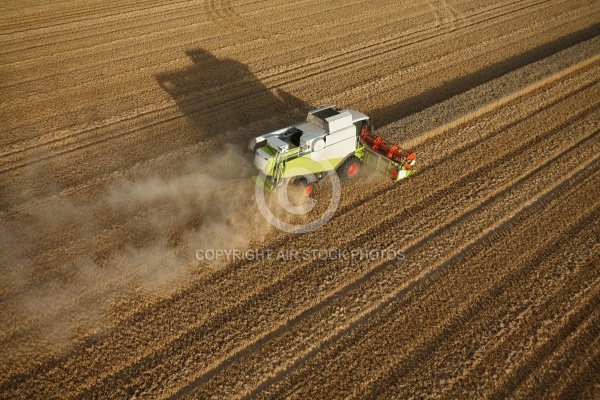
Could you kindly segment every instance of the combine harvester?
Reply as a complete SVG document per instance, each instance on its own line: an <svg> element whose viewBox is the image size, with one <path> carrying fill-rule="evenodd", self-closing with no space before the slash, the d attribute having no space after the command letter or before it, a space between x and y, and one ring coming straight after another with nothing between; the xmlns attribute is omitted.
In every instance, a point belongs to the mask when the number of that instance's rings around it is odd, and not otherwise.
<svg viewBox="0 0 600 400"><path fill-rule="evenodd" d="M254 154L254 163L260 173L252 179L267 191L274 191L288 179L291 183L304 186L304 195L309 196L314 193L318 182L332 172L336 170L342 179L352 179L358 176L362 165L370 167L388 176L395 182L412 175L415 171L416 154L409 152L373 133L372 127L368 122L369 117L355 110L340 110L330 105L309 112L306 121L252 139L248 147Z"/></svg>

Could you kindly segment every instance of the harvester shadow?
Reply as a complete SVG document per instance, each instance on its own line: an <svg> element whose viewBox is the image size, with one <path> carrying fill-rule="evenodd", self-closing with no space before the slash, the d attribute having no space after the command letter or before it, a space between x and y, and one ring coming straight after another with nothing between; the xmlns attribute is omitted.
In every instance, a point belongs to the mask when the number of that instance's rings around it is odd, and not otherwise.
<svg viewBox="0 0 600 400"><path fill-rule="evenodd" d="M279 88L269 88L256 77L247 65L229 58L219 58L204 49L199 48L185 52L193 64L179 70L156 75L157 82L174 100L191 125L192 132L200 142L215 136L222 136L223 141L238 145L240 141L245 142L258 135L289 125L305 118L306 113L312 106ZM548 57L568 48L600 35L600 22L481 69L382 108L371 110L360 110L368 112L374 125L380 127L419 112L506 74ZM226 133L235 133L234 136L223 136Z"/></svg>
<svg viewBox="0 0 600 400"><path fill-rule="evenodd" d="M229 131L242 130L238 140L247 140L259 134L281 127L284 122L293 123L304 117L309 105L289 94L270 90L243 64L230 59L220 59L201 49L186 52L194 64L178 71L159 74L156 78L162 88L171 95L183 114L190 120L200 141ZM423 110L431 106L519 68L557 53L600 34L600 24L596 24L513 57L389 106L369 112L376 126L384 125ZM119 323L113 330L93 335L69 350L69 352L47 360L25 373L12 375L0 383L0 392L5 392L8 388L23 384L30 378L44 375L72 360L85 356L91 347L110 341L110 337L134 322L143 320L147 314L173 303L173 298L168 298L134 314L128 319ZM188 296L207 282L200 280L177 294L177 298ZM277 248L289 241L286 236L271 243L271 248ZM387 187L371 194L362 201L373 200L386 191ZM231 270L237 270L248 261L238 261L231 266ZM203 380L196 380L189 387L196 385ZM229 142L234 142L233 137L228 137ZM217 367L212 374L222 370ZM259 120L267 122L256 125Z"/></svg>
<svg viewBox="0 0 600 400"><path fill-rule="evenodd" d="M203 49L199 48L185 52L193 64L182 69L155 75L159 85L170 94L191 126L191 130L198 141L206 141L219 136L220 143L242 143L243 147L252 138L266 131L278 129L283 125L289 125L304 117L306 112L310 108L305 102L278 88L268 88L255 76L247 65L229 58L219 58Z"/></svg>

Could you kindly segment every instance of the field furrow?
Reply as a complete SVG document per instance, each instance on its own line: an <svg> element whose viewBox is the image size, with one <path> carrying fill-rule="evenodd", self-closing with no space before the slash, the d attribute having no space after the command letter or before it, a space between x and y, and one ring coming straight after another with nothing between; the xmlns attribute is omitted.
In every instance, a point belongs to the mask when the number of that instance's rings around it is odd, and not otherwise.
<svg viewBox="0 0 600 400"><path fill-rule="evenodd" d="M383 312L379 320L387 327L378 329L375 325L373 334L363 332L364 336L354 336L350 340L361 346L363 342L365 347L370 344L376 348L367 348L363 351L351 352L340 352L341 347L347 348L349 344L342 341L335 341L330 353L337 358L328 359L322 350L314 353L315 358L282 382L274 381L278 396L294 394L299 397L303 397L317 391L325 390L335 396L349 395L347 388L336 385L336 381L332 381L330 375L321 375L321 371L331 371L332 375L343 375L346 382L354 378L364 382L372 381L372 391L390 390L379 395L385 396L400 390L407 392L412 388L410 381L406 383L406 387L402 387L401 374L409 372L410 349L418 348L418 339L412 336L417 335L427 344L427 338L423 324L435 330L436 321L440 325L436 327L439 331L447 324L452 322L450 310L460 311L466 299L462 296L470 295L473 291L447 291L439 285L435 285L439 275L426 275L422 281L434 285L435 290L433 294L431 289L423 294L428 301L435 304L436 309L428 309L421 299L414 300L413 306L420 310L418 321L413 318L408 321L408 317L414 315L404 308L404 298L393 297L394 301L388 301L384 303L387 307L379 307ZM469 247L463 256L454 258L450 253L451 263L441 264L446 268L438 269L443 277L449 272L453 272L460 267L472 265L465 273L469 276L473 275L478 276L472 264L467 264L467 260L461 260L464 256L485 255L485 248L492 250L490 246L493 239L487 238ZM407 365L406 370L395 365L388 381L377 382L373 379L377 374L377 370L386 367L385 359L390 360L398 359ZM538 208L540 204L526 210L532 224L539 225L536 215L543 211ZM516 236L509 230L500 236L507 237L511 240L514 235L515 242L521 239L522 246L526 244L521 236ZM388 274L384 288L394 288L393 272ZM425 251L430 252L443 250L438 243L431 243ZM407 259L416 258L411 264L417 264L421 259L418 253L414 255L408 250ZM396 337L394 333L401 335L403 346L409 346L407 350L395 343ZM456 309L450 300L454 296L460 296L457 303L462 306ZM598 171L593 176L597 179L588 179L588 185L597 185ZM505 264L507 255L501 254L498 258L500 265ZM357 290L355 296L364 293L369 293L368 287L363 287L361 291ZM566 192L572 194L577 192L577 183ZM560 193L554 193L554 203L560 203ZM426 358L427 354L415 353L415 360L420 360L419 356ZM313 365L321 360L328 360L328 365ZM561 229L565 229L564 225L559 223L563 220L557 220L557 226ZM268 398L275 393L267 391L263 394ZM482 269L478 272L489 276L488 270ZM453 281L455 285L463 285L463 280ZM440 298L444 299L445 307L440 308ZM389 309L396 311L396 315L388 315ZM370 394L357 392L358 398ZM481 263L475 260L474 267L481 267ZM439 347L432 345L429 349L433 352ZM365 329L369 329L372 324L365 322ZM376 286L378 292L385 290L380 286ZM406 290L399 290L395 293L405 294ZM473 303L473 310L478 310L476 303ZM584 173L579 176L578 181L585 177ZM559 204L563 209L569 205ZM465 289L468 289L467 282L464 282ZM368 353L374 356L366 359ZM531 234L526 230L522 235ZM421 391L420 395L430 395ZM550 206L548 211L555 211ZM398 385L392 388L389 384ZM522 217L518 213L516 219ZM353 302L343 302L349 305ZM344 308L343 303L338 306ZM405 268L396 267L396 270ZM427 368L420 371L426 372ZM589 272L593 274L593 269ZM430 384L427 389L431 388Z"/></svg>
<svg viewBox="0 0 600 400"><path fill-rule="evenodd" d="M126 0L118 3L74 0L6 0L0 7L0 274L0 398L553 398L596 398L598 394L600 274L600 3L587 0L504 0L493 3L472 0L297 2L266 0ZM251 176L257 172L246 146L251 138L302 120L310 109L330 103L364 112L382 136L417 153L417 174L397 183L364 168L360 178L343 182L340 201L331 219L316 231L296 235L274 228L260 213ZM200 261L197 252L216 249L266 252L267 257ZM308 217L288 215L286 221L306 224L327 207L332 188L326 182L317 189L315 208Z"/></svg>
<svg viewBox="0 0 600 400"><path fill-rule="evenodd" d="M276 296L269 303L273 304L273 310L270 314L272 318L278 319L282 315L281 304L278 299L282 294L289 298L293 298L291 293L297 291L298 301L310 304L315 301L306 295L311 292L307 289L312 282L326 282L334 288L345 280L339 281L347 274L357 275L357 266L338 265L341 263L332 263L326 266L322 265L317 269L311 267L311 275L305 276L306 267L301 264L293 268L288 267L287 276L278 275L274 286L263 286L267 292L249 297L248 303L242 303L238 306L234 305L229 311L216 321L214 325L203 326L200 319L197 326L183 336L180 332L176 341L167 347L164 352L174 351L168 349L177 349L175 354L179 354L179 349L191 350L196 359L200 359L207 364L210 357L216 357L223 351L236 351L218 345L218 337L223 334L227 324L233 324L225 332L238 332L242 334L256 336L259 331L237 328L235 327L253 325L251 321L238 317L245 314L244 309L257 303L261 304L262 313L266 316L269 312L266 306L267 302L266 296ZM471 187L457 185L456 188L466 193L462 194L443 192L444 196L431 199L426 203L419 203L419 208L428 211L430 215L423 215L413 210L408 210L397 215L395 219L389 222L390 227L396 225L396 220L407 220L405 215L411 214L410 219L406 221L407 225L414 227L414 233L408 232L402 232L404 239L409 240L417 231L426 236L427 230L427 225L434 227L443 221L436 215L439 211L432 205L446 203L449 197L458 205L468 208L469 202L464 198L470 198L472 202L481 203L487 198L479 196L486 191L481 187L481 183L486 182L489 186L489 190L499 191L502 187L500 183L502 178L498 176L498 168L493 164L483 170L488 174L482 174L480 181L474 179L470 174L463 179L473 182ZM491 141L506 142L514 146L514 154L520 154L518 160L528 165L532 165L531 158L527 156L526 148L535 155L536 148L531 146L532 142L527 141L521 126L518 125L504 135L494 136ZM375 248L368 243L378 243L373 236L373 232L368 232L358 236L348 226L346 230L350 237L356 237L355 241L345 244L349 249L361 243L367 248ZM575 143L579 138L594 132L587 129L579 129L590 122L578 115L574 120L580 122L573 130L573 134L568 136L568 143ZM250 271L236 269L236 275L243 276L247 279L253 279L247 274L254 272L262 282L267 283L264 268L249 266ZM558 159L565 156L559 152L548 154L547 149L555 147L547 141L538 144L539 148L538 157L551 157L555 155ZM189 346L204 344L197 341L197 337L211 338L211 334L215 336L215 340L207 340L206 345L210 346L208 350L190 349ZM494 164L503 165L516 157L510 152L510 147L505 146L501 154L507 154L505 159L500 159ZM363 215L361 208L353 207L355 213L351 213L347 218L357 222L358 227L363 225L357 216ZM557 143L565 142L563 129L556 129L554 135L549 135ZM239 299L240 295L221 286L221 292L228 297ZM482 156L487 153L489 148L494 148L493 143L484 142L480 147ZM590 93L583 92L578 94L580 101L589 105ZM521 175L515 175L514 170L506 170L506 179L512 179L517 180ZM272 328L275 323L266 318L260 321L260 326ZM385 228L381 223L375 220L377 230L387 236ZM331 295L318 293L326 289L320 287L312 290L312 292L330 297ZM246 339L242 336L230 344L243 343ZM473 160L477 160L477 151L471 150L470 155ZM152 353L152 358L162 360L165 356ZM227 281L239 286L239 277ZM561 114L557 109L550 109L545 112ZM143 359L139 361L146 369L148 360ZM558 104L565 106L572 103L573 99ZM440 179L442 175L438 167L438 174L432 179ZM114 352L123 357L125 349ZM116 377L135 375L132 371ZM474 197L473 188L479 188L478 195ZM452 175L453 169L448 165L448 176ZM344 221L334 220L341 226L345 226ZM110 387L119 386L119 383L104 385ZM540 114L539 119L546 119L545 114ZM427 188L436 186L432 184L422 186ZM107 356L107 349L103 349L103 356ZM597 145L589 148L591 152L596 149ZM182 304L179 309L190 307ZM187 346L179 345L183 340ZM214 303L223 302L217 298ZM368 208L368 204L364 204L364 209ZM510 139L505 136L514 135ZM449 204L446 212L451 209ZM307 242L306 246L310 246L310 242ZM516 170L521 169L515 165ZM418 192L413 194L418 197ZM595 110L594 105L590 109ZM440 214L445 210L439 210ZM205 295L200 297L206 299ZM321 283L319 286L326 286ZM218 346L219 350L213 347ZM280 270L276 270L280 275ZM596 143L595 139L592 143Z"/></svg>
<svg viewBox="0 0 600 400"><path fill-rule="evenodd" d="M314 328L314 324L335 327L344 329L345 321L349 316L344 314L350 311L352 315L363 306L365 295L360 296L365 291L360 291L356 297L350 297L349 301L345 301L350 307L344 307L338 303L336 307L332 307L327 311L320 312L299 324L292 329L287 329L278 339L272 339L267 343L262 343L260 348L254 347L252 352L243 351L245 357L239 357L231 366L219 371L218 375L210 380L203 380L202 385L203 391L192 392L193 396L204 395L209 392L216 391L220 388L228 388L236 393L248 389L249 375L260 382L266 377L276 376L279 380L283 374L289 371L283 368L287 365L297 367L297 360L293 355L307 353L313 356L319 353L319 344L323 342L327 343L333 336L338 341L337 330L329 331L325 329L321 330L323 337L319 338L310 333L310 329ZM245 375L243 382L245 386L236 386L243 384L237 378L240 374ZM265 388L266 384L258 386L261 390ZM281 363L274 365L275 360L281 360ZM274 380L268 379L268 383L273 384ZM480 289L484 289L483 285Z"/></svg>

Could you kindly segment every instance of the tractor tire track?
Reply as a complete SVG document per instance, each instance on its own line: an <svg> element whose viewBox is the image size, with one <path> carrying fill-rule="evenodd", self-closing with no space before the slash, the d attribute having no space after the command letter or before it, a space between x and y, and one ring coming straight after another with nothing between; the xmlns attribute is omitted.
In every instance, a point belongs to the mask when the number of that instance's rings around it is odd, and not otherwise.
<svg viewBox="0 0 600 400"><path fill-rule="evenodd" d="M312 276L308 282L306 279L301 273L292 275L287 277L281 281L282 288L278 290L277 286L272 286L268 287L268 291L272 295L276 295L282 293L286 293L286 297L291 296L290 289L286 291L282 287L292 287L295 285L300 285L300 287L306 287L312 282L330 282L332 274L327 270L332 267L325 268L321 266L318 271L313 272L313 274L318 273L319 277ZM201 335L194 330L180 339L186 341L187 345L185 346L171 345L176 348L188 348L193 345L194 340L191 339ZM236 325L245 322L239 320L239 315L243 315L245 311L239 310L240 311L234 310L230 312L232 316L231 319L227 319L231 323ZM414 217L418 220L431 221L440 221L434 217ZM205 354L205 358L210 354L214 356L216 350L215 349L205 352L196 352L193 354ZM224 322L221 318L215 329L224 329ZM355 240L359 243L365 241L364 237L372 236L366 233L363 237L359 237ZM135 372L128 372L117 376L128 376L135 375ZM116 383L105 383L102 385L110 387L114 387ZM202 337L209 337L207 331L201 334ZM230 332L234 332L237 330L232 328L227 330ZM531 145L523 145L522 149L529 147ZM507 160L514 158L511 156L506 156ZM498 164L506 163L506 161L498 161ZM342 271L338 270L336 274L339 276ZM157 359L164 359L164 356L158 356ZM260 302L264 304L266 300L260 300ZM490 167L489 170L493 171L494 167ZM517 154L521 152L521 150L514 152ZM353 243L349 243L348 246L351 247ZM300 283L307 281L304 285ZM410 235L404 235L409 238L410 238ZM264 299L264 295L259 297ZM240 339L237 341L242 341L245 339ZM327 298L331 298L330 294ZM240 332L244 332L243 328ZM381 224L379 228L381 230ZM302 296L301 292L299 295Z"/></svg>
<svg viewBox="0 0 600 400"><path fill-rule="evenodd" d="M244 359L238 360L233 365L228 367L225 371L221 371L218 376L220 379L216 382L203 382L202 387L205 391L216 390L220 387L233 387L233 382L227 382L233 377L232 373L238 373L243 370L246 371L255 371L256 377L268 376L272 374L272 370L278 370L282 366L264 365L259 365L265 360L271 360L275 358L273 354L265 354L266 350L255 348L256 353L247 354L243 357L246 359L250 357L252 361L258 364L240 364ZM286 355L278 358L286 363L291 363L294 361L289 358L289 354L302 354L303 350L290 346L290 342L296 341L298 337L302 337L302 341L306 343L309 339L310 335L305 327L310 326L314 327L320 324L318 321L327 321L335 326L344 326L344 324L335 324L335 320L337 312L332 315L324 315L320 314L313 317L308 321L303 321L304 328L294 328L286 331L283 335L272 343L262 345L277 353L285 349ZM318 354L318 350L321 346L315 348L319 341L310 340L311 354ZM252 397L258 393L263 391L267 386L273 383L270 379L269 383L261 385L250 397ZM194 396L201 395L203 392L194 391ZM340 309L340 306L333 309ZM285 373L289 371L284 369ZM281 377L279 372L277 376Z"/></svg>
<svg viewBox="0 0 600 400"><path fill-rule="evenodd" d="M488 243L488 239L483 238L495 239L500 232L505 231L504 236L509 235L508 230L515 220L520 220L522 214L527 214L531 219L534 214L540 211L539 209L541 206L539 202L534 202L517 212L514 217L508 219L501 223L502 226L507 228L507 230L503 229L499 231L497 228L482 234L481 239L460 250L454 256L452 253L447 256L452 258L445 258L446 261L441 264L443 267L432 269L423 276L417 282L428 282L432 279L435 279L440 273L444 273L451 266L460 261L462 257L468 256L477 253L477 247L484 246ZM393 292L403 295L413 287L413 282L409 284L408 289L393 289L391 288L397 288L398 286L394 286L393 273L392 273L384 277L388 279L383 288L380 286L375 286L377 291L380 291L385 288L390 288ZM566 179L553 190L549 192L547 192L555 202L560 201L559 194L560 190L555 190L565 185L571 186L570 193L577 193L577 185ZM323 377L320 382L316 381L310 385L306 386L306 389L301 389L301 386L296 385L296 386L289 387L289 390L296 392L299 390L316 390L320 384L322 389L327 389L321 385L326 385L326 383L322 381L327 377ZM386 301L380 304L376 309L381 312L388 309L391 304L395 304L395 307L400 307L400 304L396 302L398 295L394 295L393 297L387 297ZM282 391L269 391L267 388L276 383L281 379L277 379L260 388L263 396L283 396ZM401 318L386 318L384 313L380 320L387 324L395 323L393 321L404 320ZM298 370L296 376L302 380L307 376L307 371L303 368ZM339 340L339 336L344 334L348 328L344 328L340 333L336 334L333 343L337 342ZM320 346L310 352L315 356L323 351L323 348ZM578 182L582 179L586 179L586 171L584 170L578 174ZM367 316L375 314L372 312L361 318L368 329ZM344 365L347 373L351 373L348 364L339 364L334 361L337 365ZM362 293L370 293L364 288L360 291L356 290L357 294ZM381 329L377 332L393 332L394 330ZM354 358L353 364L360 363L360 359ZM413 251L411 249L407 253L409 260ZM378 386L373 386L384 390L386 386ZM325 345L330 345L333 341L329 340ZM292 371L293 373L299 365L295 365ZM400 284L399 287L402 288L406 286L406 284ZM433 244L425 246L427 247L434 248ZM312 369L315 367L311 367L311 370L317 371L319 369ZM597 176L597 167L596 170L594 176ZM446 232L445 236L451 236ZM289 370L285 372L289 374ZM329 388L330 392L333 388ZM399 276L402 273L398 272ZM312 377L314 380L316 377ZM392 282L389 281L391 278Z"/></svg>
<svg viewBox="0 0 600 400"><path fill-rule="evenodd" d="M210 283L210 281L206 282L200 283L197 284L200 284L210 286L214 285L214 283ZM232 281L236 281L240 278L231 277L233 278ZM433 187L436 185L426 185L426 187ZM194 307L203 308L202 306L201 306L196 306ZM355 208L355 206L352 206L348 208ZM381 195L385 194L383 192L379 194ZM452 173L449 175L452 176ZM508 142L513 142L511 141L510 141ZM441 188L440 188L438 189L443 189ZM204 308L206 307L205 305Z"/></svg>
<svg viewBox="0 0 600 400"><path fill-rule="evenodd" d="M18 169L33 165L40 162L50 160L56 157L62 156L100 144L108 142L114 139L123 138L127 136L142 131L154 125L142 125L142 127L126 133L120 133L115 136L106 136L98 141L95 128L87 129L81 132L70 134L54 139L50 143L67 139L76 140L78 144L74 148L60 151L53 155L49 155L23 163L17 164L7 168L3 169L0 173L4 173L14 171ZM163 123L173 122L181 117L179 116L167 117L154 114L153 111L147 111L142 114L136 115L132 117L125 117L124 121L130 121L141 116L146 116L155 120L159 120ZM85 144L79 144L81 139L77 136L88 132L94 139L91 143ZM239 91L235 101L252 101L252 98L258 94L255 92L250 92L247 96L239 96ZM228 102L223 102L217 106L213 105L212 109L228 106ZM169 104L161 107L165 111L171 109L174 105ZM269 87L275 87L293 82L292 80L284 83L277 83ZM198 109L206 112L210 110L202 107L198 105ZM38 144L31 147L31 149L35 149L45 145ZM27 157L24 153L20 158L24 158L31 159L31 156ZM121 121L111 122L109 126ZM19 152L23 151L27 148L22 148ZM138 126L140 121L136 121ZM233 85L232 89L237 88ZM157 111L161 111L160 107ZM8 154L14 153L14 151Z"/></svg>
<svg viewBox="0 0 600 400"><path fill-rule="evenodd" d="M556 386L563 376L574 377L573 382L562 382L567 387L594 381L578 379L580 372L585 370L590 364L593 357L599 355L594 353L593 349L597 349L600 342L600 333L597 329L600 325L600 317L597 312L591 314L585 322L568 339L558 345L556 351L550 356L548 361L540 365L515 392L516 396L532 398L551 398L553 393L557 393ZM556 335L551 340L556 341Z"/></svg>
<svg viewBox="0 0 600 400"><path fill-rule="evenodd" d="M598 103L597 54L591 54L598 31L598 4L581 0L524 0L485 5L469 0L431 1L441 20L436 25L423 5L382 0L362 12L365 1L320 7L312 0L289 4L259 1L178 1L169 5L142 0L117 5L39 2L28 11L13 1L4 6L0 41L3 45L0 114L2 121L0 243L15 230L22 234L0 257L7 279L0 287L1 318L10 321L0 338L4 362L0 367L0 397L239 397L353 395L376 393L421 397L474 397L496 395L560 397L569 394L592 398L598 355L583 350L597 342L597 263ZM122 292L125 302L110 310L111 323L97 331L87 330L65 340L73 344L60 354L36 341L42 330L20 301L45 287L72 279L66 266L94 252L99 266L126 242L145 250L164 234L143 229L149 215L165 213L168 204L140 205L119 213L96 201L115 183L179 170L171 164L205 156L225 141L233 143L285 123L304 106L331 100L362 110L384 125L425 108L473 89L493 102L473 107L436 130L437 117L427 116L415 132L384 134L396 142L409 138L420 157L420 174L397 185L368 178L347 183L337 215L317 233L296 237L276 232L253 245L282 249L300 245L309 248L403 248L409 257L400 262L240 261L213 271L195 263L180 266L191 273L157 297ZM85 224L101 229L82 234L80 217L38 232L23 230L38 212L66 199L81 209L96 203ZM105 291L128 277L115 271L96 286L72 291L61 312L74 315L104 301ZM196 48L249 72L240 77L226 68L203 85L197 55L184 53ZM219 117L236 110L265 120L219 129ZM22 259L37 266L25 279L12 282L13 261ZM170 92L155 85L160 74L188 82L185 88ZM571 45L586 51L570 65L557 58ZM506 73L522 74L526 86L504 86ZM233 180L228 187L232 198L244 193L244 183ZM498 268L488 274L476 266L489 262ZM563 255L570 257L568 263L553 269ZM54 176L33 176L48 167ZM276 103L264 99L281 90ZM519 262L504 266L507 257ZM309 20L314 29L301 29ZM375 382L390 382L384 389Z"/></svg>

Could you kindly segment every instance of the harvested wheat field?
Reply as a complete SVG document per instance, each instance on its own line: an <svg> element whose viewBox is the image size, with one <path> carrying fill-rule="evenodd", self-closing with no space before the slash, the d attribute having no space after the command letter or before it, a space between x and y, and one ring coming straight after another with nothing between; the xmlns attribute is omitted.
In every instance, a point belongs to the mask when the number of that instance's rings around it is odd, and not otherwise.
<svg viewBox="0 0 600 400"><path fill-rule="evenodd" d="M600 2L592 0L461 0L393 1L157 0L91 1L4 0L0 9L0 398L436 398L600 399ZM418 153L417 174L393 184L386 176L368 171L342 185L341 200L330 220L318 229L300 235L276 229L259 213L252 176L256 171L246 145L251 138L301 121L309 110L331 103L366 113L380 135ZM324 186L312 214L321 212L331 192Z"/></svg>

